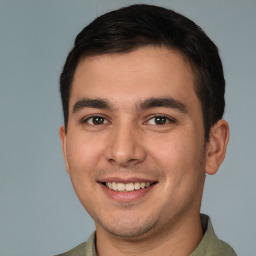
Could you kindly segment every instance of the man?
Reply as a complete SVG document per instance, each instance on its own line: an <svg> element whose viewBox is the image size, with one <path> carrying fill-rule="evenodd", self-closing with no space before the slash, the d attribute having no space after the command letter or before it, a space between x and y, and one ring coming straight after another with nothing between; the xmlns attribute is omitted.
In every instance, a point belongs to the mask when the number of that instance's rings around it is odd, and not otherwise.
<svg viewBox="0 0 256 256"><path fill-rule="evenodd" d="M100 256L133 255L171 255L176 256L195 255L237 255L230 246L216 237L208 216L200 215L200 211L205 175L216 173L224 158L229 136L229 130L227 122L223 120L225 83L221 61L216 46L195 23L181 15L160 7L145 5L133 5L101 16L83 29L76 39L74 47L68 56L60 80L60 86L64 115L64 124L60 129L60 134L66 167L77 195L83 205L95 222L96 231L88 241L61 255L96 255Z"/></svg>

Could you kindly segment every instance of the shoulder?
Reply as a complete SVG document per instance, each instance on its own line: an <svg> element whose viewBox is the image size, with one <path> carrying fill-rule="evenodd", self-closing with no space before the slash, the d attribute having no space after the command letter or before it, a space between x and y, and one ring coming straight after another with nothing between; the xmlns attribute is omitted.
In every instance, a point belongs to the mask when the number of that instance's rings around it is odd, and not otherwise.
<svg viewBox="0 0 256 256"><path fill-rule="evenodd" d="M62 253L54 256L94 256L98 255L96 253L95 243L96 239L96 234L94 231L89 238L87 242L82 243L70 250L64 253Z"/></svg>
<svg viewBox="0 0 256 256"><path fill-rule="evenodd" d="M209 216L201 214L201 223L203 231L204 231L204 235L201 241L196 249L190 256L203 256L201 255L208 256L236 256L236 254L232 247L230 245L223 241L218 238L214 231L211 220Z"/></svg>
<svg viewBox="0 0 256 256"><path fill-rule="evenodd" d="M86 242L82 243L78 245L72 249L66 252L56 255L57 256L81 256L85 255L84 253L86 246Z"/></svg>

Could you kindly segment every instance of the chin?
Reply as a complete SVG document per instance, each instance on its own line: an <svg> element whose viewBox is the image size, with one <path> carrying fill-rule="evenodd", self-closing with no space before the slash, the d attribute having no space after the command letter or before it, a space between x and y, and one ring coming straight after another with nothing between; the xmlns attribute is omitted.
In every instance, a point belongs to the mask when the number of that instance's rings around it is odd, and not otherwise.
<svg viewBox="0 0 256 256"><path fill-rule="evenodd" d="M111 223L103 223L97 224L108 233L116 237L121 237L122 239L126 238L128 240L132 241L133 239L137 241L142 240L146 237L150 236L156 225L155 221L149 220L145 220L144 219L143 224L141 220L134 220L130 221L126 219L125 221L121 220L122 221L116 221L111 224Z"/></svg>

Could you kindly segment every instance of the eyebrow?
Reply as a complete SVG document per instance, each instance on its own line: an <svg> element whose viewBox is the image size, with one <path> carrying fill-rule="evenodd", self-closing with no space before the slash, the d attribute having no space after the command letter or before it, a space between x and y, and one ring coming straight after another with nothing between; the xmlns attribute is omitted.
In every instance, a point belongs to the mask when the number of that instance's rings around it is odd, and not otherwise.
<svg viewBox="0 0 256 256"><path fill-rule="evenodd" d="M187 113L188 111L185 105L181 102L177 100L170 97L166 98L150 98L140 103L139 106L140 109L148 109L158 107L162 107L174 109L179 111L182 113Z"/></svg>
<svg viewBox="0 0 256 256"><path fill-rule="evenodd" d="M169 108L177 110L181 112L182 113L187 113L188 111L185 105L179 101L170 97L166 98L150 98L140 102L136 104L136 108L139 109L144 110L152 108L161 107ZM108 100L102 99L96 99L82 98L82 99L76 102L73 107L72 113L75 113L82 109L87 108L93 108L111 110L113 111L117 109L109 103Z"/></svg>
<svg viewBox="0 0 256 256"><path fill-rule="evenodd" d="M75 113L84 108L91 108L104 109L113 110L114 108L110 105L108 101L103 99L95 99L83 98L75 103L73 107L72 113Z"/></svg>

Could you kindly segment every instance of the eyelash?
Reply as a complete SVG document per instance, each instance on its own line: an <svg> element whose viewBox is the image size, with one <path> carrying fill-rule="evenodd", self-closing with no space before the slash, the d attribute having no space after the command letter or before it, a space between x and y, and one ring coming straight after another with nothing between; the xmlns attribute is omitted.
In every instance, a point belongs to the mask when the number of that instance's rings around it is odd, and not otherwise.
<svg viewBox="0 0 256 256"><path fill-rule="evenodd" d="M93 115L86 118L81 120L82 125L83 124L87 124L86 123L92 126L102 125L106 125L105 124L104 122L107 121L107 118L104 117L100 115ZM98 124L94 124L93 121L93 119L98 119L96 118L103 120L103 122L103 123ZM89 120L92 119L92 123L89 123Z"/></svg>
<svg viewBox="0 0 256 256"><path fill-rule="evenodd" d="M158 114L160 115L155 115L151 117L145 122L142 124L146 124L160 126L164 126L168 124L169 123L177 123L176 119L168 117L164 115L162 115ZM93 115L81 120L81 123L84 124L88 124L92 126L105 125L110 122L108 119L100 115ZM164 119L162 120L164 123L158 123L157 125L156 121L157 117L159 119ZM97 119L99 119L103 122L101 123L95 124L94 122L95 121L97 122L96 118ZM152 124L148 123L152 120L154 120L154 124ZM89 120L92 119L92 123L89 123ZM161 122L161 120L159 120L160 122ZM104 122L106 122L107 120L107 123ZM93 120L94 118L94 121Z"/></svg>
<svg viewBox="0 0 256 256"><path fill-rule="evenodd" d="M148 119L145 123L147 123L150 125L164 126L168 124L169 123L175 123L177 122L176 119L168 117L164 115L162 115L158 114L160 115L155 115ZM162 124L157 124L156 121L157 118L162 119L164 119L164 123ZM150 120L153 120L154 118L154 124L150 124L149 123Z"/></svg>

